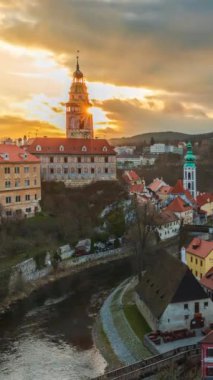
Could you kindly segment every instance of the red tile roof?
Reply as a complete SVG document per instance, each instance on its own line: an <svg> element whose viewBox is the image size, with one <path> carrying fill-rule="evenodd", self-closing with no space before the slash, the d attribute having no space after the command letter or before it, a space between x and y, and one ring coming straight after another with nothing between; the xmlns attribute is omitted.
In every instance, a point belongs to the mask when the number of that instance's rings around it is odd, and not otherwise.
<svg viewBox="0 0 213 380"><path fill-rule="evenodd" d="M136 172L132 170L126 171L128 170L126 170L123 175L123 178L126 182L130 184L132 181L136 181L140 180L140 178Z"/></svg>
<svg viewBox="0 0 213 380"><path fill-rule="evenodd" d="M213 331L210 332L205 336L203 340L201 340L201 343L208 343L213 344ZM211 377L210 378L211 380Z"/></svg>
<svg viewBox="0 0 213 380"><path fill-rule="evenodd" d="M163 186L167 185L166 184L162 179L157 178L153 180L153 181L148 187L151 191L156 192Z"/></svg>
<svg viewBox="0 0 213 380"><path fill-rule="evenodd" d="M116 154L112 146L111 147L107 140L103 139L92 139L70 138L53 138L45 137L43 138L39 138L31 139L27 148L28 151L33 154L53 154L86 155L91 154L96 155L114 155ZM41 148L41 150L38 150L39 145Z"/></svg>
<svg viewBox="0 0 213 380"><path fill-rule="evenodd" d="M164 210L158 214L154 216L154 220L157 225L163 225L169 223L174 222L179 220L177 216L172 212L167 210Z"/></svg>
<svg viewBox="0 0 213 380"><path fill-rule="evenodd" d="M208 241L197 238L194 238L190 243L186 250L187 253L190 253L195 255L201 258L206 258L213 249L213 241Z"/></svg>
<svg viewBox="0 0 213 380"><path fill-rule="evenodd" d="M142 193L144 190L144 185L142 184L134 184L133 186L132 184L129 190L130 193Z"/></svg>
<svg viewBox="0 0 213 380"><path fill-rule="evenodd" d="M175 212L181 213L187 211L192 210L192 206L188 205L182 198L178 196L167 206L165 210Z"/></svg>
<svg viewBox="0 0 213 380"><path fill-rule="evenodd" d="M27 162L25 163L34 162L38 163L40 162L38 158L25 151L24 149L19 147L15 145L9 144L0 144L0 163L20 163Z"/></svg>
<svg viewBox="0 0 213 380"><path fill-rule="evenodd" d="M212 291L213 291L213 267L211 267L211 269L205 274L200 281L201 285L202 285Z"/></svg>
<svg viewBox="0 0 213 380"><path fill-rule="evenodd" d="M212 202L213 202L213 193L202 193L204 194L200 194L198 195L196 201L197 199L197 204L200 208L201 207L206 204Z"/></svg>
<svg viewBox="0 0 213 380"><path fill-rule="evenodd" d="M184 189L183 182L180 178L176 183L174 187L172 188L170 193L175 195L179 194L183 194L188 198L189 202L190 200L193 204L195 201L190 192L188 189Z"/></svg>
<svg viewBox="0 0 213 380"><path fill-rule="evenodd" d="M164 194L169 194L171 191L172 187L168 185L164 186L160 187L160 188L157 192L157 193Z"/></svg>
<svg viewBox="0 0 213 380"><path fill-rule="evenodd" d="M183 194L185 190L183 186L183 181L180 179L178 179L174 187L172 188L171 193L172 194Z"/></svg>

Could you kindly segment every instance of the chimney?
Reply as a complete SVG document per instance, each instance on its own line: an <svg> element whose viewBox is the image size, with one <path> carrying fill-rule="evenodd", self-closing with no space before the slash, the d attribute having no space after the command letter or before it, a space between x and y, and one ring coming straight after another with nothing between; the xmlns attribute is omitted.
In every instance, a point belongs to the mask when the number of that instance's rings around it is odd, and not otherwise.
<svg viewBox="0 0 213 380"><path fill-rule="evenodd" d="M185 264L187 264L186 259L186 250L184 246L181 248L181 262Z"/></svg>

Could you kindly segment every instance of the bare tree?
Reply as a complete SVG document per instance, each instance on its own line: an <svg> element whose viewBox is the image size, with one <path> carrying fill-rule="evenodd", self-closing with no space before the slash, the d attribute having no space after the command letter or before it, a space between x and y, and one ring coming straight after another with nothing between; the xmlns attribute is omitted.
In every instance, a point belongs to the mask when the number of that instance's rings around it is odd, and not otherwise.
<svg viewBox="0 0 213 380"><path fill-rule="evenodd" d="M143 203L142 205L138 205L137 196L133 196L133 208L135 215L135 223L131 225L129 229L127 238L134 248L136 253L137 260L137 264L138 280L141 281L142 272L144 261L144 257L145 251L150 241L155 242L155 220L156 210L154 205L150 202Z"/></svg>

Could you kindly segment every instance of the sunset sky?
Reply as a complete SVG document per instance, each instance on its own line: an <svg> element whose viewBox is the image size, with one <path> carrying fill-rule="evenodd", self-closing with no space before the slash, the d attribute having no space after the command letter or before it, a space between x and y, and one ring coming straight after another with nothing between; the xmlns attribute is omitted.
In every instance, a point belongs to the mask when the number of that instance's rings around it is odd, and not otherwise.
<svg viewBox="0 0 213 380"><path fill-rule="evenodd" d="M192 133L213 132L213 0L189 0L0 0L0 137L4 136L19 137L25 134L30 137L38 135L63 136L65 131L65 112L64 103L68 98L68 93L76 61L76 51L80 49L80 68L84 73L92 102L96 136L109 138L114 137L129 136L146 132L171 130Z"/></svg>

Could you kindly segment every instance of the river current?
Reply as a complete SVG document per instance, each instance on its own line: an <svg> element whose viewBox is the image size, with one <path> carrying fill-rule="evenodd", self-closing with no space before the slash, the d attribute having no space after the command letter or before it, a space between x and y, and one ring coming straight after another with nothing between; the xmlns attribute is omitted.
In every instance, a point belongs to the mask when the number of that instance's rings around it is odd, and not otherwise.
<svg viewBox="0 0 213 380"><path fill-rule="evenodd" d="M109 263L60 280L36 292L27 300L18 305L0 321L0 380L77 380L90 379L103 373L107 363L95 347L92 340L92 329L97 313L106 297L114 287L131 274L131 265L127 259L123 261Z"/></svg>

